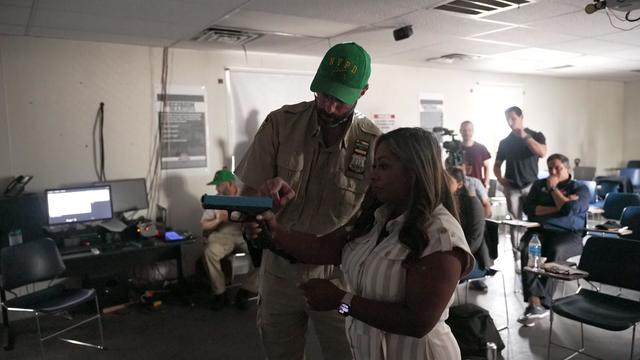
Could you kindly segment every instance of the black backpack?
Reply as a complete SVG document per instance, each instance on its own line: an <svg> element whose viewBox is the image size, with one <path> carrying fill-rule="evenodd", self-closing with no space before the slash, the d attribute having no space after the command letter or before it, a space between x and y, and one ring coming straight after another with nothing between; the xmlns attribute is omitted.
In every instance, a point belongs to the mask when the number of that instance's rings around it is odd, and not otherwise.
<svg viewBox="0 0 640 360"><path fill-rule="evenodd" d="M487 349L487 343L492 342L497 346L498 359L503 359L499 352L506 348L489 313L486 309L474 304L463 304L450 307L449 312L449 316L446 322L450 327L454 336L458 343L463 359L476 358L485 358Z"/></svg>

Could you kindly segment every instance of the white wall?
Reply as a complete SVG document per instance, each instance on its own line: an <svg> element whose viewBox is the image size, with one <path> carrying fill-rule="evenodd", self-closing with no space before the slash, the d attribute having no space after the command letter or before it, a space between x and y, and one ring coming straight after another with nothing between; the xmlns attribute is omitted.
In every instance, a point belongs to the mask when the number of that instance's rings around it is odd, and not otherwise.
<svg viewBox="0 0 640 360"><path fill-rule="evenodd" d="M624 147L623 158L624 162L621 166L625 165L628 160L640 160L640 81L625 83L625 91L624 89L625 100L624 131L623 135Z"/></svg>
<svg viewBox="0 0 640 360"><path fill-rule="evenodd" d="M156 48L85 42L3 36L0 41L0 175L26 173L36 175L28 188L33 191L60 185L94 180L91 141L92 125L100 102L105 102L106 173L109 178L145 177L150 156L151 130L156 118L153 112L153 87L160 81L162 49ZM631 90L638 94L639 85L625 87L624 83L452 71L374 64L369 92L362 98L359 109L365 113L395 113L401 126L419 126L418 93L443 93L445 100L445 126L456 129L462 120L473 119L471 89L476 82L521 83L525 92L523 109L527 126L544 132L548 139L549 151L583 159L583 165L595 165L602 172L609 167L618 166L623 154L624 142L611 140L630 136L629 111L624 115L624 97ZM320 59L310 57L256 54L245 55L240 52L214 52L171 50L169 82L174 85L205 86L207 90L209 135L211 139L209 171L172 171L163 174L165 195L161 202L170 207L170 220L174 226L198 232L199 196L208 190L205 185L214 171L223 165L224 153L220 145L227 135L225 86L217 81L223 79L225 67L237 66L289 70L314 71ZM635 94L635 107L640 102Z"/></svg>

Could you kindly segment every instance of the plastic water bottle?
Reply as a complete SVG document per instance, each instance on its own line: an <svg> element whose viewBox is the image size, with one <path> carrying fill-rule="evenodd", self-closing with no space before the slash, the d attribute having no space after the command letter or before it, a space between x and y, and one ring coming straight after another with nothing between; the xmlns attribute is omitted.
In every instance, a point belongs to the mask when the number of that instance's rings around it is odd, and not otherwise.
<svg viewBox="0 0 640 360"><path fill-rule="evenodd" d="M18 245L22 243L22 233L20 229L18 229L11 231L8 235L9 241L9 245L11 246Z"/></svg>
<svg viewBox="0 0 640 360"><path fill-rule="evenodd" d="M531 239L528 246L528 251L529 261L530 267L536 270L540 268L541 247L541 243L537 234L534 234Z"/></svg>

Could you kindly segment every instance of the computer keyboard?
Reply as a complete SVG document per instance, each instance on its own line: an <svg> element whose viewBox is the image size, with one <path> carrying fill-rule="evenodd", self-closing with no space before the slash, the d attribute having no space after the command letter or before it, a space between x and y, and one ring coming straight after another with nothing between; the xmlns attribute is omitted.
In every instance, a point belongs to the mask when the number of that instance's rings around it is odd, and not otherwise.
<svg viewBox="0 0 640 360"><path fill-rule="evenodd" d="M98 249L94 247L85 245L80 245L82 246L75 246L65 247L59 250L60 254L63 256L71 255L96 253L96 251L99 253Z"/></svg>

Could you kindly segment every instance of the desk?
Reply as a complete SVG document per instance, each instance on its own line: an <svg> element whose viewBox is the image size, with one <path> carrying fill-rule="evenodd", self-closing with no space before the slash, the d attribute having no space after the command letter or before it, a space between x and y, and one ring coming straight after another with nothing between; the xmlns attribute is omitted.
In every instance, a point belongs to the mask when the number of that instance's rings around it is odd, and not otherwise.
<svg viewBox="0 0 640 360"><path fill-rule="evenodd" d="M110 274L118 271L130 269L136 265L153 263L158 261L175 259L177 263L178 281L180 285L184 285L184 276L182 266L182 246L196 243L195 239L173 242L166 242L159 240L145 240L144 245L138 246L131 242L124 243L122 247L97 246L101 253L85 253L62 256L66 269L62 277ZM7 310L3 306L2 311L2 317L4 330L3 335L3 348L10 351L13 347L13 339L11 334ZM0 296L3 303L6 301L4 288L0 287Z"/></svg>

